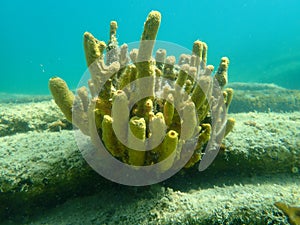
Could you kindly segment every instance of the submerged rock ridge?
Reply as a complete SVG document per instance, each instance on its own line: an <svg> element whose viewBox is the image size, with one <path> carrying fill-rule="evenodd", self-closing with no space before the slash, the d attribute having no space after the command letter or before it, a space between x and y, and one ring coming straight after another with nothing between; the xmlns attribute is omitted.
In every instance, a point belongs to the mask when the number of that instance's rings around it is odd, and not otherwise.
<svg viewBox="0 0 300 225"><path fill-rule="evenodd" d="M207 44L197 39L193 44L191 54L181 54L177 63L174 55L167 55L167 50L159 47L154 55L156 37L161 21L161 14L157 11L151 11L144 24L144 29L140 40L139 47L130 50L127 44L119 46L117 38L117 30L118 26L116 21L110 22L110 37L107 43L98 40L89 32L84 32L84 48L86 60L90 75L87 85L78 87L75 95L68 87L65 81L58 77L50 78L49 87L55 101L67 119L80 129L82 133L88 136L97 148L101 141L109 153L116 159L123 163L138 167L161 163L158 170L163 173L183 160L185 169L193 166L211 152L216 150L215 144L219 144L225 136L232 130L235 122L233 118L226 119L226 114L232 100L233 90L225 87L228 81L228 69L229 61L228 57L222 57L218 68L213 76L214 66L207 64ZM183 146L192 142L192 152L183 151ZM207 142L213 138L213 147L206 150Z"/></svg>

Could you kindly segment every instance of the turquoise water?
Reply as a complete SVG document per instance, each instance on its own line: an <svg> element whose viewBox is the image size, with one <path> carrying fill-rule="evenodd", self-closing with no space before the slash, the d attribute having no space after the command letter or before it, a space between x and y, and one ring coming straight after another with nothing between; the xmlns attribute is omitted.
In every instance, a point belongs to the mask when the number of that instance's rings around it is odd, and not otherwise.
<svg viewBox="0 0 300 225"><path fill-rule="evenodd" d="M66 0L20 1L0 0L0 77L0 224L146 224L150 221L154 224L178 224L201 224L202 220L208 224L288 224L286 216L274 206L275 201L300 208L300 140L300 90L300 0L183 0L75 1ZM119 44L127 43L131 46L138 44L146 17L153 10L161 11L162 19L157 38L159 44L173 47L178 61L177 50L191 50L194 41L200 39L208 44L208 64L218 65L221 57L228 56L230 60L229 82L247 82L242 84L232 84L234 95L229 111L222 107L226 95L226 109L233 91L220 92L214 87L213 96L207 95L207 100L187 98L188 83L181 89L171 89L166 85L162 95L156 94L154 101L147 101L143 110L138 112L140 104L131 105L145 90L134 84L121 96L120 92L114 92L112 106L101 98L92 98L88 107L84 90L71 109L69 103L63 106L64 117L49 94L48 85L49 77L58 76L66 80L71 90L88 82L86 62L83 47L83 34L87 30L100 40L108 42L110 20L117 20L119 29L117 36ZM206 171L198 172L198 163L188 170L183 169L175 175L172 170L181 168L179 162L189 159L183 146L198 148L193 156L194 161L201 152L204 168L212 158L210 149L219 151L216 161ZM132 122L137 123L146 140L142 146L153 147L152 140L160 138L163 143L136 163L130 162L136 158L131 147L139 147L131 126ZM120 144L121 140L110 128L111 124L125 125L126 130L121 130L126 146ZM163 93L175 98L175 111L162 100ZM90 141L66 120L71 113L73 123L92 137ZM172 168L165 164L154 165L175 149L170 155ZM220 134L232 127L235 119L235 127L221 144ZM98 134L104 145L95 151L93 144ZM103 146L115 154L116 158L100 154ZM145 164L143 169L127 170L128 164ZM192 114L193 104L202 100L202 105L195 111L202 116ZM130 124L127 128L124 120L126 115L130 116ZM259 83L273 83L292 90L286 90L272 85ZM211 129L210 140L204 144L204 140ZM201 135L200 145L192 145L197 139ZM153 174L152 166L160 169ZM168 132L168 139L163 137L164 131ZM117 90L121 85L115 85L115 75L113 83ZM196 97L204 94L194 91ZM110 162L120 162L123 167ZM93 111L95 99L97 104ZM131 186L147 185L142 187Z"/></svg>
<svg viewBox="0 0 300 225"><path fill-rule="evenodd" d="M90 31L100 40L108 40L109 22L114 19L119 23L118 38L120 44L138 41L141 34L146 16L152 10L159 10L162 14L162 22L157 39L172 42L190 49L194 40L199 39L204 41L209 45L208 62L217 66L220 58L225 55L231 59L230 72L230 81L249 82L269 82L293 89L300 89L300 50L300 33L299 26L300 18L299 13L300 3L296 0L239 0L225 1L213 0L191 1L147 1L143 0L113 1L113 4L108 1L59 1L55 0L37 1L0 1L0 37L1 49L0 54L1 64L0 71L1 77L0 92L40 94L49 94L47 84L50 77L57 75L65 79L71 88L75 88L86 68L82 44L82 36L85 31Z"/></svg>

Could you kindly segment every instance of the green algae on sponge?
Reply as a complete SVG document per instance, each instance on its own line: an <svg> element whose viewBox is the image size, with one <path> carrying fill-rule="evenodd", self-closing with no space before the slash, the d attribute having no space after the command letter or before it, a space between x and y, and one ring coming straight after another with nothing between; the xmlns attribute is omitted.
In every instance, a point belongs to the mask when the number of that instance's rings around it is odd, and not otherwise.
<svg viewBox="0 0 300 225"><path fill-rule="evenodd" d="M78 87L76 98L61 78L54 78L49 81L49 87L56 102L69 121L76 125L82 132L90 137L93 144L98 147L99 137L111 155L122 162L136 167L153 165L159 163L159 171L163 173L177 165L180 160L186 160L185 168L191 168L205 156L205 148L214 133L223 133L227 134L233 129L234 119L221 118L212 123L213 112L226 113L231 102L234 90L225 87L228 82L228 70L229 60L226 56L222 58L216 73L212 76L214 69L213 65L207 65L208 46L205 42L197 40L193 43L191 54L180 54L177 64L175 55L168 55L168 51L162 48L155 50L156 37L161 23L161 14L157 11L151 11L145 21L138 49L130 49L126 43L119 46L117 38L118 25L116 21L111 21L108 42L101 41L88 32L83 33L83 42L86 61L90 74L86 87ZM189 157L183 150L183 146L191 140L195 141L196 148ZM214 86L217 81L220 88L219 95L213 94ZM224 105L224 109L219 105Z"/></svg>

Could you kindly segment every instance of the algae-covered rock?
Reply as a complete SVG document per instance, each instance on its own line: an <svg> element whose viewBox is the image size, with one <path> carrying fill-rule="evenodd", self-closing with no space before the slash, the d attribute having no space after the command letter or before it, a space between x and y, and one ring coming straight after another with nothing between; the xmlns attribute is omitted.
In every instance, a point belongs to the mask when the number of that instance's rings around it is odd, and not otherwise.
<svg viewBox="0 0 300 225"><path fill-rule="evenodd" d="M23 102L18 104L14 103L4 103L0 104L0 136L12 135L18 133L22 133L30 131L42 131L47 129L52 125L53 129L55 125L54 123L59 121L63 124L62 129L73 129L69 122L67 122L63 115L57 106L50 102L48 97L48 101L37 102L33 102L25 103ZM23 101L23 96L20 101L18 98L15 98L16 102ZM30 99L34 99L34 96L28 97ZM59 123L56 125L59 126Z"/></svg>
<svg viewBox="0 0 300 225"><path fill-rule="evenodd" d="M1 203L0 214L0 219L9 218L15 221L17 216L29 215L35 212L37 207L41 209L60 203L75 195L84 195L98 191L105 191L115 195L119 187L106 180L92 170L84 160L77 146L72 131L62 130L56 133L46 129L0 137L0 166L1 170L0 185L0 199ZM300 114L295 112L282 114L274 113L248 113L232 114L236 119L236 124L234 129L227 137L225 142L226 150L220 153L214 163L206 171L200 172L191 168L187 174L184 169L179 175L174 177L175 181L171 184L166 181L165 185L176 188L185 183L187 188L199 188L207 182L223 186L224 172L238 176L237 180L241 181L248 176L262 175L275 176L280 173L285 173L296 176L300 167L299 151L300 147L299 137L300 123ZM34 107L38 111L48 105L55 107L54 102L44 102L44 105L37 102ZM30 108L23 105L16 105L14 111L18 111L23 108L29 111L33 106L30 102ZM54 113L49 106L48 111L50 117ZM232 187L224 187L224 191L230 192ZM232 201L228 196L227 205ZM241 215L246 216L240 207ZM275 201L284 201L283 197ZM145 201L149 204L153 200ZM196 221L203 221L198 217ZM214 182L210 179L215 176ZM187 218L188 214L184 215L180 215ZM111 185L116 187L111 189ZM227 217L223 214L222 218Z"/></svg>
<svg viewBox="0 0 300 225"><path fill-rule="evenodd" d="M276 177L270 177L266 176L247 178L236 177L212 179L209 184L205 180L198 177L197 187L189 188L189 184L174 188L157 185L152 186L147 189L122 189L115 187L103 190L99 193L92 196L81 198L76 198L41 215L29 220L31 225L46 224L140 224L144 225L167 224L181 224L185 225L196 224L210 225L213 224L255 224L259 225L272 224L288 224L288 218L278 209L274 206L274 202L283 201L289 204L296 205L300 205L299 176L293 176L285 174L281 174ZM118 191L118 195L114 194Z"/></svg>
<svg viewBox="0 0 300 225"><path fill-rule="evenodd" d="M246 112L252 111L265 112L285 112L300 111L300 90L291 90L283 88L273 84L253 83L230 83L227 87L231 87L235 90L233 99L229 111L233 113Z"/></svg>
<svg viewBox="0 0 300 225"><path fill-rule="evenodd" d="M238 117L234 130L234 135L230 135L224 140L225 150L220 152L218 156L210 168L216 171L221 170L233 170L233 167L238 168L238 171L248 174L255 173L264 173L268 170L268 173L280 173L284 171L292 173L295 171L297 172L300 167L300 154L299 150L300 144L300 112L279 114L280 113L259 113L251 112L249 113L244 113L234 114L234 116Z"/></svg>

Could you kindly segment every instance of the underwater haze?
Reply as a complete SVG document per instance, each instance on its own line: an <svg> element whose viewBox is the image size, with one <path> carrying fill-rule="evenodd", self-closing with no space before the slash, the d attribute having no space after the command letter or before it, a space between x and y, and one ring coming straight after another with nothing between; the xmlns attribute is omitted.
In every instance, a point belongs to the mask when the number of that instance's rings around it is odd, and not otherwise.
<svg viewBox="0 0 300 225"><path fill-rule="evenodd" d="M0 225L82 224L86 225L103 224L145 225L190 224L211 225L215 224L300 225L300 25L300 0L130 0L126 1L30 0L0 0L0 75Z"/></svg>
<svg viewBox="0 0 300 225"><path fill-rule="evenodd" d="M217 66L221 57L227 55L230 59L229 78L230 82L254 82L273 83L291 89L300 89L300 17L299 12L300 2L296 0L238 0L226 1L216 0L182 1L158 0L148 1L144 0L114 1L69 1L48 0L42 1L2 0L0 4L0 25L1 33L0 37L1 49L0 54L1 60L0 75L1 73L0 92L38 94L49 94L48 83L49 78L56 75L62 77L73 90L86 70L83 48L83 33L87 31L91 32L100 40L108 41L109 35L109 22L115 19L118 23L118 40L120 44L138 41L143 28L143 22L150 10L159 10L162 14L162 21L157 40L173 42L191 50L193 42L198 39L207 43L209 47L209 54L208 63Z"/></svg>

